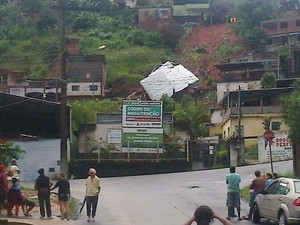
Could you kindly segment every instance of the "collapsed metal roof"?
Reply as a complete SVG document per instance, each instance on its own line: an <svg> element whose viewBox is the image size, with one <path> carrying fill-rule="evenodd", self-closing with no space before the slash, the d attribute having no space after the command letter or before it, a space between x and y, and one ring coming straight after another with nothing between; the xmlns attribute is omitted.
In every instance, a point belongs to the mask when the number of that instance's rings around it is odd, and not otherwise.
<svg viewBox="0 0 300 225"><path fill-rule="evenodd" d="M175 93L180 91L199 80L194 74L181 65L175 65L168 61L162 65L150 74L144 79L139 82L147 93L151 100L160 100L163 95L168 95L166 96L172 97L173 93Z"/></svg>
<svg viewBox="0 0 300 225"><path fill-rule="evenodd" d="M0 137L7 138L18 137L23 134L35 136L40 137L55 138L60 137L60 115L61 111L60 104L48 101L32 98L19 96L6 93L0 92ZM68 114L67 118L70 118L70 107L68 107ZM65 129L69 132L69 126Z"/></svg>

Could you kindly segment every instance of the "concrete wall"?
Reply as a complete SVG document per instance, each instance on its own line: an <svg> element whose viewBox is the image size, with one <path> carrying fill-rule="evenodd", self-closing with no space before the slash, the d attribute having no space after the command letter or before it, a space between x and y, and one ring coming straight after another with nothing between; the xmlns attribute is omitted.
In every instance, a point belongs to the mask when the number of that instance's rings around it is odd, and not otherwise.
<svg viewBox="0 0 300 225"><path fill-rule="evenodd" d="M36 141L14 141L15 144L20 145L21 148L26 151L26 153L23 158L18 160L18 162L21 172L20 176L20 180L26 182L35 180L39 176L37 171L41 168L45 168L45 174L53 178L54 178L56 174L60 171L60 167L58 163L60 159L60 139L41 139ZM49 171L50 168L50 173Z"/></svg>

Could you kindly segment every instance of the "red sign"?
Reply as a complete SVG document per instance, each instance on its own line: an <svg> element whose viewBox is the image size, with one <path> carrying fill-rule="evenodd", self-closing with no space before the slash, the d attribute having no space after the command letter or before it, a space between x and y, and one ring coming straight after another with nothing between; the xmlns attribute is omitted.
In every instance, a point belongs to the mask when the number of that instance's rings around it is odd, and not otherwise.
<svg viewBox="0 0 300 225"><path fill-rule="evenodd" d="M274 137L274 134L272 130L266 130L264 133L264 139L270 142L270 140L271 142Z"/></svg>

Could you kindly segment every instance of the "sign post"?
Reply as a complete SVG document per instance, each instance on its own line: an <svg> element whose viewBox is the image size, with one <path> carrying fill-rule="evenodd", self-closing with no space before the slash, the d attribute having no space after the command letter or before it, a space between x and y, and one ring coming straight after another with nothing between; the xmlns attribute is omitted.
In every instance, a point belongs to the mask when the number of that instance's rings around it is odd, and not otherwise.
<svg viewBox="0 0 300 225"><path fill-rule="evenodd" d="M268 140L269 146L270 156L271 170L272 175L273 173L273 165L272 154L271 147L272 141L274 137L274 132L271 130L266 130L264 133L264 138L267 142Z"/></svg>

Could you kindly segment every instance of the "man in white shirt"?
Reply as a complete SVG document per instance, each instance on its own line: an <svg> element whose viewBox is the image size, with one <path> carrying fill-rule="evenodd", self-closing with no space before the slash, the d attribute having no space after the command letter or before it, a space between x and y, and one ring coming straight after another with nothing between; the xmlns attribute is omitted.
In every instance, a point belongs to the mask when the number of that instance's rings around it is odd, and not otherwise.
<svg viewBox="0 0 300 225"><path fill-rule="evenodd" d="M100 178L96 176L96 171L94 168L90 168L89 171L89 176L86 180L86 202L88 221L87 219L88 222L93 221L94 221L96 213L98 198L100 192L101 186L100 182Z"/></svg>

